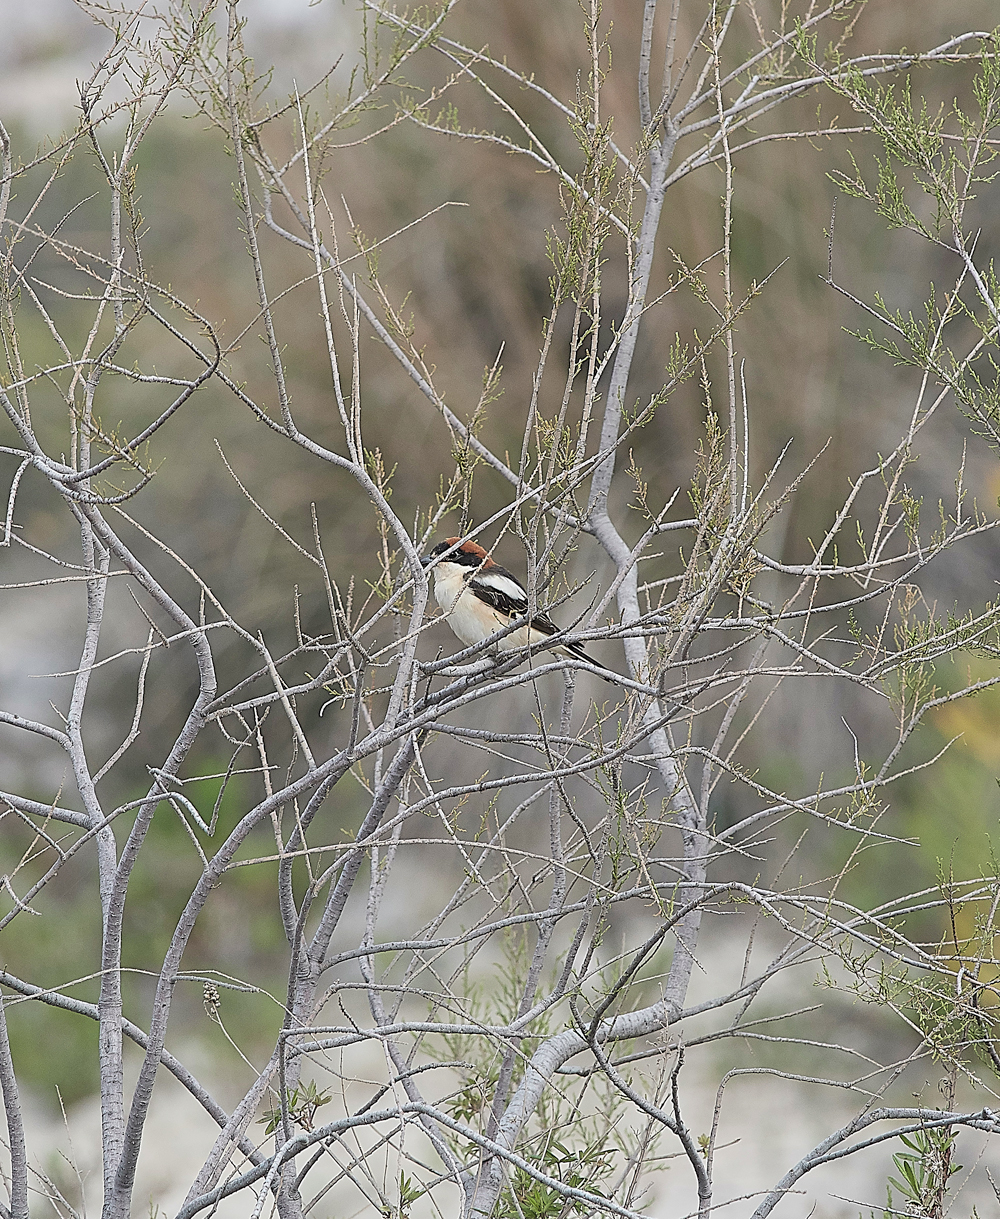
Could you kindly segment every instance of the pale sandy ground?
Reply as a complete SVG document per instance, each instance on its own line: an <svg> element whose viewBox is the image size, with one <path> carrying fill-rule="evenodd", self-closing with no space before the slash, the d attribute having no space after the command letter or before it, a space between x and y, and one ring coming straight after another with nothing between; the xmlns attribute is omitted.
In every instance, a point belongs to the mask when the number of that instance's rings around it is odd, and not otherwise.
<svg viewBox="0 0 1000 1219"><path fill-rule="evenodd" d="M748 1219L757 1204L744 1196L774 1184L803 1154L852 1117L861 1106L856 1094L759 1075L744 1075L728 1083L715 1169L715 1214L726 1219ZM135 1196L134 1216L174 1215L217 1128L170 1077L162 1077L146 1130ZM877 1151L851 1157L810 1173L773 1213L779 1219L867 1219L872 1210L885 1204L885 1180L899 1142L892 1141ZM88 1216L98 1216L101 1202L99 1102L95 1097L70 1109L66 1122L28 1110L28 1141L34 1161L66 1183L79 1172ZM1000 1145L986 1153L985 1140L967 1131L960 1136L958 1161L966 1167L956 1178L947 1217L969 1219L975 1205L980 1219L1000 1215L1000 1206L985 1176L987 1166L1000 1181ZM685 1121L696 1135L710 1128L717 1084L731 1058L721 1065L718 1052L691 1052L684 1073ZM681 1219L697 1208L692 1176L683 1159L673 1159L657 1178L645 1212L657 1219ZM379 1215L375 1205L366 1205L354 1186L343 1180L310 1213L324 1219ZM796 1007L829 997L828 992L816 993L814 967L781 981L776 1003ZM734 949L718 938L704 952L693 996L709 988L734 961ZM910 1077L910 1085L922 1089L924 1102L934 1105L939 1068L927 1062ZM243 1219L252 1212L253 1198L247 1193L223 1203L216 1212L220 1219ZM385 1064L374 1045L353 1067L369 1078L385 1077ZM400 1164L375 1156L370 1165L380 1183L398 1181ZM185 1059L204 1080L212 1076L203 1048L193 1047ZM960 1101L970 1109L995 1102L987 1092L970 1090ZM438 1200L446 1212L457 1214L456 1194L441 1193ZM412 1219L428 1219L435 1212L420 1201L411 1210ZM678 1145L667 1135L660 1151L675 1152ZM231 1103L223 1080L218 1093ZM428 1148L425 1163L436 1163ZM257 1124L253 1129L259 1139L263 1128ZM43 1205L35 1214L51 1214Z"/></svg>
<svg viewBox="0 0 1000 1219"><path fill-rule="evenodd" d="M745 1200L723 1205L729 1200L767 1185L827 1133L842 1107L844 1120L851 1115L847 1107L830 1103L829 1097L813 1098L804 1090L796 1095L768 1080L756 1080L734 1089L723 1141L740 1140L719 1154L716 1166L716 1214L741 1219L752 1214L754 1203ZM167 1086L152 1107L135 1195L135 1216L176 1213L207 1141L213 1137L214 1125L199 1114L178 1088ZM814 1172L800 1184L802 1192L791 1195L772 1212L783 1219L855 1219L885 1201L885 1172L890 1154L859 1157ZM50 1168L61 1158L60 1178L65 1180L74 1161L84 1180L87 1216L100 1214L99 1104L96 1098L76 1106L68 1115L68 1127L51 1119L29 1118L28 1140L38 1160ZM1000 1214L1000 1208L982 1169L988 1162L998 1180L998 1154L980 1159L983 1141L964 1136L961 1144L962 1182L979 1159L971 1182L957 1190L948 1215L968 1219L975 1203L980 1219ZM694 1202L689 1173L678 1160L659 1177L647 1213L659 1219L680 1219L691 1212ZM347 1183L335 1187L312 1213L323 1217L377 1216L375 1208L360 1206L356 1189ZM219 1219L243 1219L254 1205L248 1194L222 1202L217 1212ZM433 1213L419 1203L412 1208L413 1219ZM706 1112L715 1098L707 1088L704 1095Z"/></svg>

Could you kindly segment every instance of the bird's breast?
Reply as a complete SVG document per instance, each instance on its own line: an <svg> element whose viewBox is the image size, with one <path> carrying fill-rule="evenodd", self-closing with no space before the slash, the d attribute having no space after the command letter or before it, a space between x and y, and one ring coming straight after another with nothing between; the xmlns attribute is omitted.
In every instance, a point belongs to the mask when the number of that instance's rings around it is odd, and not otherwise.
<svg viewBox="0 0 1000 1219"><path fill-rule="evenodd" d="M459 599L464 595L468 595L463 571L460 567L455 571L446 570L452 565L442 563L435 572L434 593L436 601L445 614L450 614L455 607Z"/></svg>
<svg viewBox="0 0 1000 1219"><path fill-rule="evenodd" d="M457 637L469 647L508 625L510 619L481 600L468 589L464 571L460 569L456 572L442 571L436 570L434 592L436 601L448 618L448 622ZM517 638L526 632L520 631L498 642L501 649L523 646L526 641Z"/></svg>

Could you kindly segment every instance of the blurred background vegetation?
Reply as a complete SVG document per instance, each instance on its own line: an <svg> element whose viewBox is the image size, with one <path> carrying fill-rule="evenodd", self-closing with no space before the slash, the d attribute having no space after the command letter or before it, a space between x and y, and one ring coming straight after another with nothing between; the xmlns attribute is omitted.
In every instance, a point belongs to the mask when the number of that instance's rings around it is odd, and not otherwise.
<svg viewBox="0 0 1000 1219"><path fill-rule="evenodd" d="M844 136L760 145L738 158L734 245L738 291L771 277L736 331L757 438L750 465L758 481L790 437L789 468L801 468L830 442L793 505L773 522L765 544L774 558L805 562L854 472L892 446L911 409L920 374L872 353L846 331L866 326L856 309L825 284L835 171L870 165L875 142ZM327 167L326 194L344 199L366 239L385 237L445 202L459 202L381 247L378 272L407 312L451 408L468 415L501 348L503 397L490 409L483 436L497 452L518 450L550 292L545 234L561 222L559 184L529 161L401 124L372 145L342 149ZM292 536L309 537L310 503L315 503L330 567L363 587L379 575L373 518L352 484L275 437L214 380L185 409L183 427L164 429L153 442L154 481L129 510L159 528L246 626L291 643L294 627L288 588L301 582L303 628L321 632L326 607L307 567L248 503L214 448ZM138 160L145 261L151 275L212 319L227 343L252 325L258 307L233 187L235 169L223 136L175 104L144 141ZM989 874L1000 811L1000 693L946 707L920 731L914 750L926 757L959 738L935 770L892 787L891 832L915 839L907 875L882 869L877 848L858 857L843 895L865 905L933 882L940 873ZM11 0L0 2L0 110L23 162L74 123L72 85L108 45L84 7L51 0L29 13ZM587 57L576 0L467 0L453 15L452 37L489 50L569 99ZM440 420L378 343L364 343L366 441L393 471L393 504L432 504L448 441ZM824 703L800 684L778 691L770 736L756 745L761 780L782 791L842 757L847 723L874 753L890 731L867 695L841 690ZM247 40L259 71L274 61L273 93L304 86L342 57L328 88L343 92L353 63L360 18L352 5L259 2L248 10ZM226 968L280 994L287 954L272 902L273 864L240 870L209 905L185 963L190 971ZM832 260L837 279L863 300L880 291L891 309L920 310L931 281L952 275L931 244L887 229L867 205L839 198ZM58 627L85 594L70 584L40 614L29 592L0 592L0 683L26 711L64 698L69 678L22 678L72 669L79 640ZM62 984L95 958L99 912L85 897L91 860L81 856L39 900L57 918L18 918L2 938L4 963L41 981ZM149 994L142 971L165 945L198 861L182 849L183 828L166 816L153 822L166 847L142 858L177 862L154 872L140 861L130 891L130 1004L142 1006ZM96 1026L40 1005L24 1005L10 1014L16 1054L47 1101L57 1083L66 1102L94 1090ZM293 407L304 431L334 445L339 429L313 285L290 290L277 307ZM962 28L992 29L996 0L870 0L849 51L929 47ZM657 498L689 483L707 410L703 388L690 380L634 439L633 455ZM720 172L713 166L671 186L652 292L663 291L680 258L690 267L712 254L718 231ZM93 249L106 246L106 185L94 158L78 154L63 168L38 220L49 229L81 201L60 230L65 239ZM644 332L629 391L641 400L661 385L671 341L710 329L709 313L691 294L675 294ZM967 424L950 408L936 416L908 483L930 519L953 490ZM931 568L928 595L942 607L980 605L996 595L995 541L990 534ZM42 480L28 474L18 505L24 537L71 560L79 539ZM51 802L65 779L43 747L0 735L0 778ZM117 803L141 793L158 727L177 727L196 679L191 664L188 687L147 708L129 773L107 797ZM224 990L223 1019L247 1053L271 1039L281 1013L267 994ZM100 702L108 752L128 729L134 678L111 667L96 674L90 697ZM107 383L103 418L111 426L151 417L158 393L120 380ZM273 295L310 275L310 256L260 231ZM933 107L968 98L971 70L961 65L913 75L913 90ZM837 114L842 128L857 123L846 101L813 94L783 112L782 125L807 131ZM969 452L965 481L982 511L995 516L1000 477L995 455L982 446ZM639 4L608 0L613 61L632 64L639 39ZM615 115L615 139L627 147L637 139L632 72L610 79L604 112ZM251 332L228 361L235 380L266 385L269 353ZM552 108L527 96L523 103L543 140L573 156L573 134ZM480 93L460 83L451 96L465 128L491 129L498 121ZM122 589L111 588L121 637L104 646L136 646L147 628ZM58 357L40 318L24 313L25 363L42 367ZM171 1036L207 1035L200 983L190 983ZM485 470L476 475L472 514L482 520L507 501L507 490ZM844 843L817 832L806 856L817 877L842 866ZM138 333L144 368L178 364L160 329ZM41 569L22 553L3 552L3 583L31 579ZM412 64L406 87L418 97L443 70L429 57ZM27 844L20 832L3 822L0 870L13 866ZM40 282L66 283L66 265L43 250L33 268ZM980 250L998 246L1000 214L982 208ZM197 756L200 773L217 774L229 760L221 751ZM235 1072L245 1070L219 1029L207 1031ZM41 164L16 190L25 202L50 169ZM239 779L220 806L223 824L241 805ZM997 668L971 656L953 662L985 678ZM943 665L933 679L946 689L966 676ZM611 281L606 299L625 305L626 283ZM516 570L522 561L509 539L499 557ZM839 542L842 559L856 546L850 521ZM15 460L0 456L0 486L8 486ZM346 143L388 116L367 114ZM218 785L206 782L203 815L210 817ZM97 983L89 979L71 992L93 1000ZM577 576L591 571L592 554L579 554ZM946 930L929 918L928 940ZM356 809L337 808L348 826Z"/></svg>

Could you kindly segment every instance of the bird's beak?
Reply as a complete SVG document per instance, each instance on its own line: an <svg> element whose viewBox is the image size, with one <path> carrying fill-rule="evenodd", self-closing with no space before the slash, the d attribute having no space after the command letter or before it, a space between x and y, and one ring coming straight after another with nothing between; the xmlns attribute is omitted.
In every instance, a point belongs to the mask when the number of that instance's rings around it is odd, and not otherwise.
<svg viewBox="0 0 1000 1219"><path fill-rule="evenodd" d="M421 557L420 561L423 567L429 566L433 561L433 555L425 555Z"/></svg>

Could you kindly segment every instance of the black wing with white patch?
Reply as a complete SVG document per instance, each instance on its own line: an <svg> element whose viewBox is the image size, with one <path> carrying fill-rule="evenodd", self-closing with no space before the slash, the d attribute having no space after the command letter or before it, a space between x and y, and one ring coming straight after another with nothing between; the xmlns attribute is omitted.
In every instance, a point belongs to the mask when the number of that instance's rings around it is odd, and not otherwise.
<svg viewBox="0 0 1000 1219"><path fill-rule="evenodd" d="M528 606L527 594L515 577L505 569L495 564L488 569L473 573L467 579L468 589L481 600L499 612L511 618L518 618L526 613Z"/></svg>
<svg viewBox="0 0 1000 1219"><path fill-rule="evenodd" d="M494 565L469 581L469 589L481 600L497 611L512 619L523 617L528 609L527 594L513 575L498 565ZM530 623L531 627L546 635L558 634L559 629L546 614L542 613L534 616Z"/></svg>

